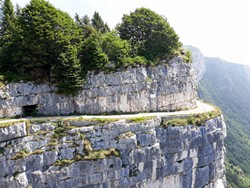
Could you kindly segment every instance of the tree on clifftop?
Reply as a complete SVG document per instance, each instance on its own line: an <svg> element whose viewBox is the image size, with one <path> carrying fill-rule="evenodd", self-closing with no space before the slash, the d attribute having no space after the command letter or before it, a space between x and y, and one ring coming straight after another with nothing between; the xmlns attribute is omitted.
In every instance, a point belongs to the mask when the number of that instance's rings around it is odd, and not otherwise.
<svg viewBox="0 0 250 188"><path fill-rule="evenodd" d="M44 0L31 0L29 4L23 9L18 19L18 23L21 29L19 33L19 37L18 41L19 45L16 61L17 59L19 73L20 72L24 74L29 74L32 78L37 79L48 79L50 76L50 71L52 66L57 63L60 55L65 46L76 43L78 39L78 34L79 30L76 24L73 20L68 14L57 9L52 5L48 2Z"/></svg>
<svg viewBox="0 0 250 188"><path fill-rule="evenodd" d="M52 70L52 79L54 79L57 87L58 88L57 92L59 93L70 94L74 93L82 87L83 83L83 79L81 76L81 66L80 61L77 56L77 49L75 46L71 46L69 45L63 50L66 52L62 52L59 56L58 59L58 63L53 65Z"/></svg>
<svg viewBox="0 0 250 188"><path fill-rule="evenodd" d="M12 48L13 50L15 44L13 43L15 33L16 19L14 11L14 8L10 0L6 0L2 2L1 1L0 16L0 45L1 49L0 56L0 68L5 69L5 70L10 69L11 65L10 58L11 60L12 52Z"/></svg>
<svg viewBox="0 0 250 188"><path fill-rule="evenodd" d="M91 23L92 25L96 30L97 31L101 33L106 33L110 31L110 30L107 24L105 23L104 22L101 17L99 13L97 12L95 12L92 19L91 18Z"/></svg>
<svg viewBox="0 0 250 188"><path fill-rule="evenodd" d="M1 17L0 26L0 35L1 39L4 35L7 35L7 32L11 32L14 29L16 20L15 14L14 12L14 8L10 0L5 0L2 4L0 11L0 19Z"/></svg>
<svg viewBox="0 0 250 188"><path fill-rule="evenodd" d="M101 47L100 40L100 34L98 33L94 33L84 41L79 54L80 54L83 73L86 74L89 69L89 71L98 70L105 70L106 67L109 63L108 57L103 51Z"/></svg>
<svg viewBox="0 0 250 188"><path fill-rule="evenodd" d="M178 36L173 29L169 24L163 17L148 9L144 8L139 8L134 11L128 15L123 15L122 22L117 28L122 39L129 40L134 48L135 51L137 51L138 55L143 56L150 60L154 61L158 59L164 58L172 53L172 51L177 50L181 45L180 41Z"/></svg>

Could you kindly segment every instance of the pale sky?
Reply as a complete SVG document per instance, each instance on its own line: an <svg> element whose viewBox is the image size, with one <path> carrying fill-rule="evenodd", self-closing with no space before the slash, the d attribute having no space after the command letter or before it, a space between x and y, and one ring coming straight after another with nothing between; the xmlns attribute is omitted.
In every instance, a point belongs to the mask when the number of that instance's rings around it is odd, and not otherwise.
<svg viewBox="0 0 250 188"><path fill-rule="evenodd" d="M171 25L179 36L182 43L186 45L192 45L200 49L205 56L212 57L219 57L227 61L246 64L250 65L250 51L249 47L250 41L250 24L249 20L250 16L249 5L249 0L49 0L55 7L69 13L73 18L76 12L81 16L86 15L92 16L95 11L99 12L103 19L112 28L121 21L122 14L127 14L141 7L149 8L157 13L166 17ZM12 0L14 6L17 2L23 8L30 0Z"/></svg>

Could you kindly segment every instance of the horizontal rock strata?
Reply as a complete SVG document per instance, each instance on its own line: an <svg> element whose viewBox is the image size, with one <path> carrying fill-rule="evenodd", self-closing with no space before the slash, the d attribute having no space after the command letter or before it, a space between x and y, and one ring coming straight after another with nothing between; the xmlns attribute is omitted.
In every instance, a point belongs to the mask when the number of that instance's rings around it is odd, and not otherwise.
<svg viewBox="0 0 250 188"><path fill-rule="evenodd" d="M174 126L161 127L162 118L158 117L142 121L134 119L108 121L106 120L85 120L51 121L21 122L0 129L0 187L6 187L19 188L31 186L36 188L55 187L63 187L67 188L82 187L104 188L108 187L117 188L139 187L146 188L165 188L169 187L174 188L205 187L209 188L224 187L224 139L226 135L226 128L222 116L206 121L203 126L196 126L192 125L172 127Z"/></svg>
<svg viewBox="0 0 250 188"><path fill-rule="evenodd" d="M180 57L175 57L164 65L160 65L153 67L147 67L128 68L127 70L110 73L88 74L85 84L80 92L75 96L68 96L56 94L56 88L47 84L36 85L32 83L12 83L7 85L4 89L0 90L0 117L7 117L24 114L26 106L34 105L37 113L47 115L70 114L74 113L89 114L99 114L109 112L120 112L118 113L153 111L168 111L188 108L192 108L196 106L195 99L197 98L195 74L189 63L184 63Z"/></svg>

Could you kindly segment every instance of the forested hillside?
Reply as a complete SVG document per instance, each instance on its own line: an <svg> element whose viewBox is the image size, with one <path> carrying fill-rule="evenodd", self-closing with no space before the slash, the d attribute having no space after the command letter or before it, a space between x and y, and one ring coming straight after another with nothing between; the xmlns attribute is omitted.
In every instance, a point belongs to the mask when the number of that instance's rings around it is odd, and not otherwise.
<svg viewBox="0 0 250 188"><path fill-rule="evenodd" d="M29 4L22 8L18 6L14 9L11 0L3 0L0 9L0 76L2 81L11 81L30 80L40 82L49 82L57 86L58 92L69 93L73 93L81 87L88 71L112 71L130 66L145 65L153 65L160 62L163 59L168 59L177 55L182 55L186 61L189 61L190 53L186 53L181 47L181 43L178 36L165 18L154 12L145 8L139 8L132 12L128 15L124 15L121 21L114 30L111 30L97 11L91 19L86 15L82 17L77 14L73 20L67 13L58 9L48 2L44 0L31 0Z"/></svg>
<svg viewBox="0 0 250 188"><path fill-rule="evenodd" d="M227 159L227 179L229 183L229 187L242 188L250 188L250 68L244 65L227 62L217 58L205 58L206 69L207 69L199 84L199 96L204 99L217 105L222 109L226 122L228 130L228 135L226 139Z"/></svg>

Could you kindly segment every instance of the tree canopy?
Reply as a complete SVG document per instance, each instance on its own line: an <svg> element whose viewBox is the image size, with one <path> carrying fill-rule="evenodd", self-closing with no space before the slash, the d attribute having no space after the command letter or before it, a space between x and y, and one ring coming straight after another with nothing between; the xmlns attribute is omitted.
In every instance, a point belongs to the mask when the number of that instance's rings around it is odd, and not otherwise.
<svg viewBox="0 0 250 188"><path fill-rule="evenodd" d="M153 64L159 60L167 57L180 47L181 44L177 35L167 22L163 17L148 9L143 8L137 9L129 15L124 15L122 22L117 28L111 31L107 24L103 20L98 12L95 12L91 19L86 15L80 17L77 13L74 20L66 13L56 8L51 4L44 0L31 0L24 8L16 7L16 12L10 0L3 0L0 9L0 73L10 80L17 77L23 78L34 81L50 82L56 85L59 93L74 93L82 86L85 77L88 71L109 71L117 69L125 68L129 66Z"/></svg>
<svg viewBox="0 0 250 188"><path fill-rule="evenodd" d="M13 30L15 26L16 16L15 18L14 8L12 2L10 0L6 0L2 3L2 6L0 10L0 19L1 17L0 25L0 36L2 37L8 32Z"/></svg>
<svg viewBox="0 0 250 188"><path fill-rule="evenodd" d="M149 59L153 61L157 59L163 58L168 55L173 51L178 49L181 45L180 41L178 36L173 29L169 24L166 19L154 12L149 9L145 8L138 8L133 12L128 15L123 15L122 22L117 28L122 39L129 40L134 48L135 51L137 51L138 55L144 56Z"/></svg>
<svg viewBox="0 0 250 188"><path fill-rule="evenodd" d="M98 12L94 12L93 18L92 18L91 22L93 26L98 32L105 33L110 31L110 30L107 24L105 23L104 22L101 17L99 13Z"/></svg>
<svg viewBox="0 0 250 188"><path fill-rule="evenodd" d="M14 12L14 8L11 1L10 0L6 0L2 2L1 1L0 16L1 20L0 21L0 68L6 67L6 69L4 70L11 69L11 63L9 59L11 58L11 51L13 50L14 44L14 39L16 23L16 17Z"/></svg>
<svg viewBox="0 0 250 188"><path fill-rule="evenodd" d="M18 23L20 28L18 41L17 41L20 45L19 52L17 55L19 71L26 73L26 72L30 72L33 74L32 77L42 78L50 76L51 65L58 63L59 56L66 46L75 43L78 38L77 26L71 17L66 13L59 10L54 7L49 3L43 0L31 0L30 4L25 7L18 18Z"/></svg>

